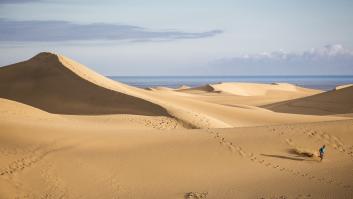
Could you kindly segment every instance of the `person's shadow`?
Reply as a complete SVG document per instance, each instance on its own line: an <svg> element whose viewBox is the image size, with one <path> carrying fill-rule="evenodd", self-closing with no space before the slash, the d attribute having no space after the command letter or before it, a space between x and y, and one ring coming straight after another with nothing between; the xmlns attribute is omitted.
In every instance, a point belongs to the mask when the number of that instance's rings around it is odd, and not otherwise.
<svg viewBox="0 0 353 199"><path fill-rule="evenodd" d="M281 155L269 154L260 154L263 156L277 158L293 160L298 161L317 161L314 159L312 159L316 156L312 153L308 152L301 152L294 148L287 150L287 152L292 155L290 156Z"/></svg>

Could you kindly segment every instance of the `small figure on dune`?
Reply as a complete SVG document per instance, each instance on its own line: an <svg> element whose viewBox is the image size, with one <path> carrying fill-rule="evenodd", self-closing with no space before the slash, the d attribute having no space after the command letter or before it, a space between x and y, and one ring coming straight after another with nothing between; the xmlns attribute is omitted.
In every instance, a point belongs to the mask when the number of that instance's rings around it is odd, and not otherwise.
<svg viewBox="0 0 353 199"><path fill-rule="evenodd" d="M324 145L319 149L319 153L320 161L324 160L323 159L326 148L326 146Z"/></svg>

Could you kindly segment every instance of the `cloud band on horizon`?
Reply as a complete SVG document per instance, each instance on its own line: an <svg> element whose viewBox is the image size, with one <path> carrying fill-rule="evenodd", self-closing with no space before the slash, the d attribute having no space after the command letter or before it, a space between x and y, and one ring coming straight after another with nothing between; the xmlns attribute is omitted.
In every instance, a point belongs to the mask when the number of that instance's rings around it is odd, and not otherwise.
<svg viewBox="0 0 353 199"><path fill-rule="evenodd" d="M0 19L0 26L2 30L0 33L0 41L31 42L51 42L64 41L107 40L118 40L147 41L159 40L194 39L209 37L211 37L224 32L220 30L214 30L203 32L185 32L173 30L174 31L152 31L142 27L136 26L102 23L80 24L64 21L56 21L52 20L46 21L39 21L35 20L31 21L17 21L2 19Z"/></svg>
<svg viewBox="0 0 353 199"><path fill-rule="evenodd" d="M330 74L334 75L339 74L353 74L353 50L348 49L338 43L334 45L328 45L318 48L314 48L301 52L289 52L281 51L267 52L255 54L250 54L219 59L213 61L209 63L210 67L227 73L239 73L247 75L247 72L251 71L257 75L291 75L289 74L298 75L304 73L308 75L321 74ZM335 74L331 72L335 70Z"/></svg>

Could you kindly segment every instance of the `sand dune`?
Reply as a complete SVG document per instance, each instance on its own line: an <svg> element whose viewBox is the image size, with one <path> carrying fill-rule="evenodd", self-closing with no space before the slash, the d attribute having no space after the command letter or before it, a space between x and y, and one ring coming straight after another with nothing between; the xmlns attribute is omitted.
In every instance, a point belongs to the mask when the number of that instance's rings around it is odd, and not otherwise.
<svg viewBox="0 0 353 199"><path fill-rule="evenodd" d="M172 88L164 86L151 87L145 88L148 90L163 90L174 91L187 89L192 88L186 85L181 85L180 87L176 88Z"/></svg>
<svg viewBox="0 0 353 199"><path fill-rule="evenodd" d="M2 83L0 89L2 98L14 100L33 106L52 113L84 115L115 114L126 114L145 115L164 116L175 118L185 126L192 128L221 128L259 125L322 121L345 119L346 118L334 117L301 116L290 114L286 115L269 111L262 108L240 104L231 104L231 106L217 103L210 103L206 101L185 97L185 95L170 95L175 91L164 88L150 91L129 86L106 78L90 70L86 67L66 57L50 53L42 53L27 61L1 68L0 74ZM207 85L204 89L217 90L216 93L232 93L232 94L261 96L278 91L287 93L308 92L318 92L286 84L274 84L270 85L264 84L223 83L218 85ZM201 90L196 88L187 90ZM60 104L65 101L64 105Z"/></svg>
<svg viewBox="0 0 353 199"><path fill-rule="evenodd" d="M256 96L260 93L271 95L269 87L273 86L279 90L280 90L275 100L281 101L289 96L285 95L289 90L293 91L290 96L294 97L307 96L313 93L319 93L319 91L297 87L288 84L278 85L249 84L253 89L254 94L258 85L259 89L255 96L234 96L236 95L218 91L216 93L211 85L207 85L203 87L194 88L183 90L177 92L168 90L154 90L155 96L162 100L157 103L169 110L171 110L170 106L179 107L175 112L169 111L174 116L184 121L191 122L191 126L199 128L221 128L247 126L254 126L268 124L301 123L306 122L336 120L343 119L338 117L327 117L305 116L290 114L282 114L273 112L247 103L252 100L259 100L263 102L273 100L274 96L267 98L267 96ZM223 90L230 90L231 85L239 85L236 83L230 83L223 87ZM205 96L200 96L199 92L207 92ZM209 92L213 93L210 98ZM168 105L163 103L168 101ZM180 111L178 116L176 111ZM268 99L259 99L259 97ZM193 116L188 118L189 114ZM236 88L231 91L237 90Z"/></svg>
<svg viewBox="0 0 353 199"><path fill-rule="evenodd" d="M287 92L304 93L308 93L312 94L315 93L319 93L320 91L309 89L286 83L261 84L255 83L246 83L230 82L225 83L213 84L208 84L204 86L181 90L184 92L195 93L203 91L205 92L226 93L241 96L264 96L270 93L275 92Z"/></svg>
<svg viewBox="0 0 353 199"><path fill-rule="evenodd" d="M347 117L352 114L353 87L340 87L333 91L323 92L287 84L270 84L230 83L210 84L202 87L173 89L165 88L140 89L111 80L66 57L50 53L42 53L27 61L0 68L0 198L128 198L193 198L265 198L299 198L306 199L353 198L352 172L353 148L353 120ZM328 147L323 162L318 159L318 148L324 144ZM285 112L280 113L260 107L270 103L266 108Z"/></svg>
<svg viewBox="0 0 353 199"><path fill-rule="evenodd" d="M182 85L175 90L182 90L191 88L191 87L186 85Z"/></svg>
<svg viewBox="0 0 353 199"><path fill-rule="evenodd" d="M207 198L286 198L350 198L353 193L350 172L352 168L353 148L352 135L353 125L352 120L301 124L241 128L188 130L172 130L168 131L137 129L128 131L119 128L119 123L96 126L88 123L78 126L67 125L58 119L45 122L41 124L24 122L20 120L13 124L0 119L0 154L0 198L46 198L115 198L183 198L203 195ZM316 157L308 157L301 152L305 151L314 152L325 142L328 147L327 157L321 164ZM54 125L60 123L64 125Z"/></svg>
<svg viewBox="0 0 353 199"><path fill-rule="evenodd" d="M336 87L335 89L337 90L349 87L353 86L353 84L348 84L344 85L341 85Z"/></svg>
<svg viewBox="0 0 353 199"><path fill-rule="evenodd" d="M204 86L187 89L178 90L182 93L186 93L191 95L188 96L196 99L213 103L217 103L230 106L240 104L244 104L254 106L261 106L274 103L308 96L316 94L323 92L319 90L309 89L303 88L295 85L282 83L265 84L251 83L246 83L228 82L230 83L210 84Z"/></svg>
<svg viewBox="0 0 353 199"><path fill-rule="evenodd" d="M338 89L303 98L281 102L264 106L266 108L277 112L292 113L302 114L321 115L349 114L353 112L353 86L347 86L339 87Z"/></svg>
<svg viewBox="0 0 353 199"><path fill-rule="evenodd" d="M29 60L0 68L0 97L17 101L33 106L52 113L69 114L122 114L155 115L167 115L166 110L159 106L138 98L111 90L107 88L95 84L96 81L106 81L97 74L90 71L85 67L63 56L50 53L41 53Z"/></svg>
<svg viewBox="0 0 353 199"><path fill-rule="evenodd" d="M172 88L160 86L158 87L150 87L145 90L160 90L165 91L163 90L170 91L175 90Z"/></svg>
<svg viewBox="0 0 353 199"><path fill-rule="evenodd" d="M257 107L244 106L240 104L234 104L227 106L188 98L183 95L170 95L171 89L163 88L150 91L129 86L106 78L90 70L86 67L66 57L50 53L41 53L27 61L1 68L0 74L2 83L0 89L1 93L0 97L17 101L33 106L52 113L84 115L117 114L126 114L164 116L175 118L185 126L193 128L221 128L258 125L336 120L341 119L340 117L328 117L285 115L273 112ZM309 89L300 88L287 84L229 84L207 86L221 90L219 93L224 92L237 93L241 95L263 95L277 90L281 92L305 91ZM249 92L245 93L247 88Z"/></svg>
<svg viewBox="0 0 353 199"><path fill-rule="evenodd" d="M186 96L184 92L182 95L172 91L153 91L153 98L160 100L154 102L166 108L173 116L195 128L221 128L247 126L254 126L268 124L300 123L305 122L336 120L343 119L344 118L333 116L330 117L326 116L307 116L291 114L276 113L259 107L246 105L247 104L241 104L221 105L222 101L218 101L217 103L212 103L195 98Z"/></svg>

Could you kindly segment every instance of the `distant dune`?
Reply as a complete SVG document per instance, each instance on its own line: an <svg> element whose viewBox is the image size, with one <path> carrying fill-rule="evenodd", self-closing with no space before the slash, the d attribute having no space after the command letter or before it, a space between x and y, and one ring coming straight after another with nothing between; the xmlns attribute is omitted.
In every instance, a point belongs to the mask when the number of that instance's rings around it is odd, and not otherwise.
<svg viewBox="0 0 353 199"><path fill-rule="evenodd" d="M175 90L172 88L165 87L161 86L157 86L159 87L148 87L147 90L168 90L166 91L171 90Z"/></svg>
<svg viewBox="0 0 353 199"><path fill-rule="evenodd" d="M0 68L0 97L21 102L41 109L51 113L68 114L126 114L149 115L168 115L165 109L152 103L130 95L111 90L100 85L109 80L79 64L63 56L50 53L40 53L29 60Z"/></svg>
<svg viewBox="0 0 353 199"><path fill-rule="evenodd" d="M190 98L208 102L213 103L230 106L239 106L239 104L251 106L262 106L268 104L272 104L278 102L310 96L316 94L323 92L319 90L309 89L286 83L276 83L268 84L252 83L230 82L225 83L210 84L198 87L177 90L178 93L189 94L183 96Z"/></svg>
<svg viewBox="0 0 353 199"><path fill-rule="evenodd" d="M334 90L307 97L287 101L271 104L263 107L277 112L290 113L302 114L315 115L327 115L344 114L348 114L353 112L353 85L347 85L345 86L341 86Z"/></svg>
<svg viewBox="0 0 353 199"><path fill-rule="evenodd" d="M189 86L185 85L181 85L181 86L176 89L176 90L180 90L192 88Z"/></svg>
<svg viewBox="0 0 353 199"><path fill-rule="evenodd" d="M186 89L180 91L185 92L192 93L205 92L226 93L241 96L263 96L276 92L283 92L308 93L312 94L315 93L319 93L320 91L312 89L309 89L286 83L261 84L257 83L250 83L226 82L228 83L209 84L204 86Z"/></svg>
<svg viewBox="0 0 353 199"><path fill-rule="evenodd" d="M172 116L195 128L221 128L272 124L295 123L313 121L317 121L338 120L343 118L337 117L328 117L306 116L291 114L282 114L269 111L257 106L265 104L308 96L323 92L318 90L304 88L290 84L282 83L267 84L245 83L221 83L217 84L209 84L204 86L184 89L174 89L163 87L151 88L150 92L142 97L151 101L167 109Z"/></svg>
<svg viewBox="0 0 353 199"><path fill-rule="evenodd" d="M184 85L181 86L177 88L172 88L163 86L151 87L146 88L146 90L161 90L174 91L187 89L191 88L191 87Z"/></svg>
<svg viewBox="0 0 353 199"><path fill-rule="evenodd" d="M337 90L349 87L353 86L353 84L348 84L344 85L341 85L336 87L335 89Z"/></svg>

